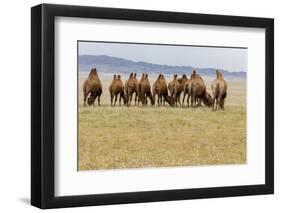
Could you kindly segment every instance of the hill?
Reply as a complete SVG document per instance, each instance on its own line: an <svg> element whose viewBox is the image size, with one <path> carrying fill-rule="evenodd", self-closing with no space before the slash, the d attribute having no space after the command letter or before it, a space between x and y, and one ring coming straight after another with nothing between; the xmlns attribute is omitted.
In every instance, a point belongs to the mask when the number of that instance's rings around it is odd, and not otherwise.
<svg viewBox="0 0 281 213"><path fill-rule="evenodd" d="M108 56L106 55L79 55L79 72L88 72L92 67L96 67L100 72L107 73L115 73L126 74L130 72L154 74L156 73L171 74L175 73L179 75L185 74L190 75L193 69L196 69L200 75L213 77L215 72L216 68L197 68L190 66L175 66L156 64L144 62L136 62L122 58ZM230 72L226 70L221 70L225 77L234 78L246 78L246 72L241 71L239 72Z"/></svg>

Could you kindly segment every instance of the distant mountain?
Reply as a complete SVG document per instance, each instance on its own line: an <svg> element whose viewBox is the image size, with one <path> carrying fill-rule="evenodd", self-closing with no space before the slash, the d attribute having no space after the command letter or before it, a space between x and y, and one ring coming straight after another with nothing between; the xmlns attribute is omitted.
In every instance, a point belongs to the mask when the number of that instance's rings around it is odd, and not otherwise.
<svg viewBox="0 0 281 213"><path fill-rule="evenodd" d="M126 74L130 72L143 73L143 72L151 74L154 73L173 74L175 73L179 75L185 74L190 75L194 68L200 75L214 77L215 72L216 68L197 68L190 66L175 66L155 64L144 62L136 62L122 58L108 56L106 55L79 55L79 72L88 72L92 67L96 67L99 72L108 73L115 73ZM238 72L230 72L226 70L221 70L221 71L225 77L234 78L245 78L247 73L242 71Z"/></svg>

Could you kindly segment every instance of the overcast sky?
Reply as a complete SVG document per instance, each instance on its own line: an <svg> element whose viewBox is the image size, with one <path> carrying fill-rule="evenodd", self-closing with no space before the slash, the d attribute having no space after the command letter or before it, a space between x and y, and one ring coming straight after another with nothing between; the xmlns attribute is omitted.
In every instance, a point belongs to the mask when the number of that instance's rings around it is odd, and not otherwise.
<svg viewBox="0 0 281 213"><path fill-rule="evenodd" d="M89 54L90 55L105 55L127 59L137 62L140 61L151 63L164 65L191 66L199 68L213 68L224 69L233 72L242 71L247 72L247 49L235 48L202 47L186 46L155 45L143 44L112 43L92 42L79 42L79 55Z"/></svg>

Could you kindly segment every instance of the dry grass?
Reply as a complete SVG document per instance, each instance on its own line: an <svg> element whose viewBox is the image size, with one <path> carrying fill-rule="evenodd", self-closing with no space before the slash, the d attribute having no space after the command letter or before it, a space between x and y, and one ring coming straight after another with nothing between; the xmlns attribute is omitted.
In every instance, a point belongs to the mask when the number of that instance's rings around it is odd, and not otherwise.
<svg viewBox="0 0 281 213"><path fill-rule="evenodd" d="M151 107L140 107L132 106L128 108L123 106L109 107L109 99L108 86L111 80L107 79L101 79L103 83L103 94L101 100L102 106L98 107L83 107L81 85L83 79L81 77L79 89L79 170L108 169L181 166L202 165L233 164L239 164L246 163L246 105L245 96L246 86L245 81L233 81L229 82L229 89L225 111L212 112L212 110L206 107L192 108ZM205 83L210 89L210 80ZM149 82L153 83L153 79Z"/></svg>

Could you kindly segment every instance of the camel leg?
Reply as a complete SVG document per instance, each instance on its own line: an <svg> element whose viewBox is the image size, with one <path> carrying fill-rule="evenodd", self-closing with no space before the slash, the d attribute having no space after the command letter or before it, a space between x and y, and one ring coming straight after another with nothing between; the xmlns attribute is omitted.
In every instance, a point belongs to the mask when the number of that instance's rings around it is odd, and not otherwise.
<svg viewBox="0 0 281 213"><path fill-rule="evenodd" d="M218 98L216 96L216 105L215 110L219 109L218 108Z"/></svg>
<svg viewBox="0 0 281 213"><path fill-rule="evenodd" d="M192 94L191 97L191 107L193 107L195 101L195 105L196 103L196 98L194 94Z"/></svg>
<svg viewBox="0 0 281 213"><path fill-rule="evenodd" d="M142 99L142 105L145 105L146 103L146 94L143 94Z"/></svg>
<svg viewBox="0 0 281 213"><path fill-rule="evenodd" d="M219 107L224 110L223 107L223 102L222 97L223 96L219 95L218 100Z"/></svg>
<svg viewBox="0 0 281 213"><path fill-rule="evenodd" d="M117 99L118 94L115 94L114 107L116 105Z"/></svg>
<svg viewBox="0 0 281 213"><path fill-rule="evenodd" d="M198 101L197 106L200 107L202 106L201 101L201 99L197 98L197 103Z"/></svg>
<svg viewBox="0 0 281 213"><path fill-rule="evenodd" d="M95 102L97 95L98 94L94 93L93 98L93 108L95 106Z"/></svg>
<svg viewBox="0 0 281 213"><path fill-rule="evenodd" d="M187 106L189 107L190 94L188 94L187 101Z"/></svg>
<svg viewBox="0 0 281 213"><path fill-rule="evenodd" d="M133 92L129 91L125 93L127 98L128 98L126 105L129 107L131 103L132 97L132 93Z"/></svg>
<svg viewBox="0 0 281 213"><path fill-rule="evenodd" d="M182 103L182 107L184 107L184 102L186 94L185 92L183 95Z"/></svg>
<svg viewBox="0 0 281 213"><path fill-rule="evenodd" d="M140 97L138 95L138 106L140 106Z"/></svg>
<svg viewBox="0 0 281 213"><path fill-rule="evenodd" d="M84 107L86 107L86 101L89 94L89 92L84 92L84 98L83 99L84 103Z"/></svg>
<svg viewBox="0 0 281 213"><path fill-rule="evenodd" d="M113 104L113 100L114 96L111 92L110 97L111 95L111 107Z"/></svg>
<svg viewBox="0 0 281 213"><path fill-rule="evenodd" d="M100 96L102 95L98 95L98 106L100 106Z"/></svg>
<svg viewBox="0 0 281 213"><path fill-rule="evenodd" d="M180 95L178 97L179 106L181 106Z"/></svg>
<svg viewBox="0 0 281 213"><path fill-rule="evenodd" d="M129 105L130 107L131 103L133 97L133 93L130 94L129 103Z"/></svg>
<svg viewBox="0 0 281 213"><path fill-rule="evenodd" d="M131 102L130 101L131 96L127 91L126 95L128 99L127 103L125 104L129 107Z"/></svg>
<svg viewBox="0 0 281 213"><path fill-rule="evenodd" d="M120 92L119 99L119 106L121 106L121 94Z"/></svg>
<svg viewBox="0 0 281 213"><path fill-rule="evenodd" d="M216 98L214 96L213 101L213 111L215 111Z"/></svg>
<svg viewBox="0 0 281 213"><path fill-rule="evenodd" d="M151 105L154 105L155 101L155 100L151 92L148 93L149 100L150 98Z"/></svg>
<svg viewBox="0 0 281 213"><path fill-rule="evenodd" d="M137 92L135 92L135 107L137 104Z"/></svg>
<svg viewBox="0 0 281 213"><path fill-rule="evenodd" d="M121 92L120 97L120 101L122 96L122 98L124 103L125 106L126 104L126 100L125 93L123 92ZM121 103L121 101L119 102ZM120 105L121 105L122 104L120 104Z"/></svg>
<svg viewBox="0 0 281 213"><path fill-rule="evenodd" d="M175 102L175 106L177 107L177 101L175 93L174 95L173 93L172 97Z"/></svg>
<svg viewBox="0 0 281 213"><path fill-rule="evenodd" d="M145 94L145 105L147 105L147 100L148 96L149 95Z"/></svg>

